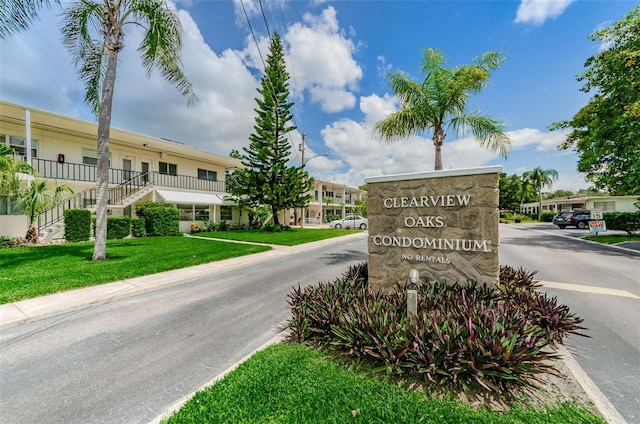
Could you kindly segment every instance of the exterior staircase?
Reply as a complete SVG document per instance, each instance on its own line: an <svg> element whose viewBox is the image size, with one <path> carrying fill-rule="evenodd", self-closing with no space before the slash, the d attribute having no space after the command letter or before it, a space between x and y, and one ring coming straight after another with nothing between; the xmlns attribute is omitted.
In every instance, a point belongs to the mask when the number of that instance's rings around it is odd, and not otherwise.
<svg viewBox="0 0 640 424"><path fill-rule="evenodd" d="M59 242L64 242L63 232L64 228L64 211L68 209L80 209L87 208L93 211L95 210L96 197L96 188L91 188L80 192L62 201L39 215L36 221L36 228L39 240L41 244L49 244ZM153 191L153 186L146 183L139 175L133 178L120 184L116 187L110 188L108 196L109 208L124 208L134 203Z"/></svg>

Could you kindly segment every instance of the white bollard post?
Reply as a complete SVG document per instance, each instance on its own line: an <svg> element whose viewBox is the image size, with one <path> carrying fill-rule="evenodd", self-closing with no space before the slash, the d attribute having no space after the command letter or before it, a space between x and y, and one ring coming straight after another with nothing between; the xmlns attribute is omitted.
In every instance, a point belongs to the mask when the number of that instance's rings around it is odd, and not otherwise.
<svg viewBox="0 0 640 424"><path fill-rule="evenodd" d="M418 297L417 290L407 290L407 313L408 317L415 316L417 315L417 303Z"/></svg>
<svg viewBox="0 0 640 424"><path fill-rule="evenodd" d="M407 313L408 317L415 316L417 315L417 305L418 297L417 290L413 289L407 289ZM418 270L414 269L410 269L409 274L409 283L415 285L419 284L419 274Z"/></svg>

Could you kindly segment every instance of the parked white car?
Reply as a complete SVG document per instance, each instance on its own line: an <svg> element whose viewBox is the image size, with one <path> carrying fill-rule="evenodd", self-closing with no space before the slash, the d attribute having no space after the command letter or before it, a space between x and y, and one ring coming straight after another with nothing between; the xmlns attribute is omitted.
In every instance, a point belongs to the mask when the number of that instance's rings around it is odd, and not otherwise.
<svg viewBox="0 0 640 424"><path fill-rule="evenodd" d="M331 221L328 225L332 228L341 229L343 228L347 229L361 229L363 230L367 228L368 223L367 219L362 217L358 215L348 215L343 218L338 220Z"/></svg>

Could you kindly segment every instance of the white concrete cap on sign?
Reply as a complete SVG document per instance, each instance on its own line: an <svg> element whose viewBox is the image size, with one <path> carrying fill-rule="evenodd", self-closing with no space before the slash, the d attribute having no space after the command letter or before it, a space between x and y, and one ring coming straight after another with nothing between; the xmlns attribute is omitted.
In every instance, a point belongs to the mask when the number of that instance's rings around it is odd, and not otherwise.
<svg viewBox="0 0 640 424"><path fill-rule="evenodd" d="M388 175L364 178L366 183L374 183L394 181L431 178L460 176L496 173L501 173L504 168L500 165L493 166L490 166L471 168L451 169L447 170L431 171L415 173Z"/></svg>

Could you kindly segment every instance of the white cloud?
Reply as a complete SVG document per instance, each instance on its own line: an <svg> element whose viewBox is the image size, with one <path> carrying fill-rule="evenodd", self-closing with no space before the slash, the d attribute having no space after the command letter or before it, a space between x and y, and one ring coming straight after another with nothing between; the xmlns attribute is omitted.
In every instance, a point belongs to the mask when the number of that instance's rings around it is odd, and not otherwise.
<svg viewBox="0 0 640 424"><path fill-rule="evenodd" d="M538 129L529 128L522 129L511 131L508 134L512 141L512 148L515 150L528 146L535 145L536 151L555 151L559 145L565 141L569 130L548 131L544 132Z"/></svg>
<svg viewBox="0 0 640 424"><path fill-rule="evenodd" d="M147 80L135 47L139 41L140 33L130 33L127 42L129 49L124 49L119 67L113 115L115 125L158 137L164 137L208 150L225 156L233 149L239 149L244 146L253 126L256 89L258 82L245 65L240 52L228 49L219 54L210 49L190 15L184 11L179 11L184 30L182 56L183 70L191 82L199 101L190 107L182 96L156 72Z"/></svg>
<svg viewBox="0 0 640 424"><path fill-rule="evenodd" d="M355 107L355 98L351 92L357 89L359 80L363 77L362 70L353 58L356 49L354 43L345 37L338 24L336 10L332 7L328 7L319 15L305 14L302 22L295 23L286 32L285 39L288 45L291 73L294 78L291 89L299 95L306 91L310 96L311 101L319 104L325 112L337 112Z"/></svg>
<svg viewBox="0 0 640 424"><path fill-rule="evenodd" d="M348 164L349 171L331 177L338 182L354 186L362 185L365 178L374 176L426 171L433 170L434 158L434 147L431 139L423 136L414 136L391 143L384 142L374 132L374 126L376 122L396 110L397 104L394 98L388 95L381 97L374 95L360 98L360 109L364 115L360 123L350 119L341 119L326 126L321 132L324 141L334 154ZM445 142L443 149L443 168L462 168L484 165L496 156L491 153L482 150L477 142L469 138Z"/></svg>
<svg viewBox="0 0 640 424"><path fill-rule="evenodd" d="M542 24L549 18L555 18L562 14L565 10L574 0L522 0L518 8L515 20L516 23L525 23Z"/></svg>

